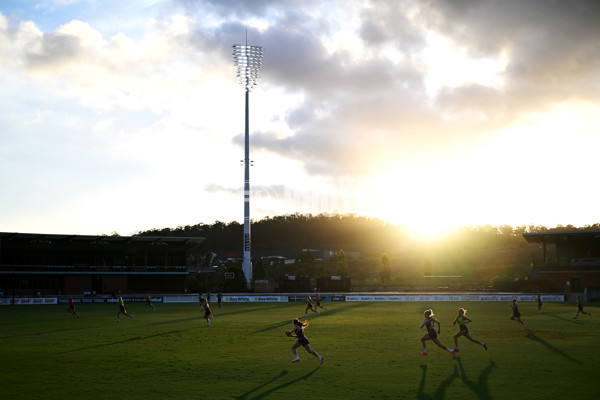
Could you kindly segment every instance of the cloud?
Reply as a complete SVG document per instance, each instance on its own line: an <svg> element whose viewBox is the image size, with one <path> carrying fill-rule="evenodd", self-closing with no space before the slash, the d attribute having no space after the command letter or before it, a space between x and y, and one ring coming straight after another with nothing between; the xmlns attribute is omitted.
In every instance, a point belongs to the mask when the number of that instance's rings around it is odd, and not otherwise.
<svg viewBox="0 0 600 400"><path fill-rule="evenodd" d="M337 22L325 15L308 11L302 7L291 9L264 1L255 11L244 9L245 17L258 17L268 9L271 17L269 26L260 32L258 42L265 47L264 80L259 85L278 85L304 94L303 101L287 111L285 121L294 134L282 136L276 132L259 132L252 136L253 146L302 160L308 173L332 177L371 174L378 159L400 157L418 148L453 148L462 139L474 138L510 125L527 113L540 111L570 98L598 100L600 88L595 84L600 66L600 48L596 39L600 36L600 4L592 0L571 2L551 1L432 1L422 3L389 1L379 1L362 8L355 3L336 4L336 12L355 15L360 22L353 40L358 40L363 52L359 58L345 47L327 48ZM445 36L474 68L480 63L496 59L498 76L494 83L459 81L451 86L442 86L432 100L426 88L427 69L423 64L422 52L429 44L427 35L432 31ZM242 143L239 137L234 142Z"/></svg>
<svg viewBox="0 0 600 400"><path fill-rule="evenodd" d="M589 90L590 84L600 69L600 47L597 39L600 35L600 3L593 0L561 1L478 0L468 1L432 0L428 2L430 9L435 11L436 18L428 18L431 27L466 47L470 53L491 55L505 52L509 60L505 73L506 93L514 107L542 107L550 103L571 97L599 100L600 88Z"/></svg>
<svg viewBox="0 0 600 400"><path fill-rule="evenodd" d="M158 114L166 111L190 87L180 77L187 76L191 81L194 72L219 77L218 68L230 67L228 47L240 38L248 25L253 43L265 47L265 57L259 85L266 89L282 88L289 93L302 94L302 100L284 111L283 117L289 133L263 130L252 134L253 147L300 160L310 174L338 177L371 174L384 158L402 157L420 147L449 147L460 138L475 137L487 131L509 125L527 110L534 111L569 97L598 98L598 88L588 83L599 67L600 51L594 39L600 35L600 28L594 22L600 8L594 1L564 2L470 1L385 2L369 3L296 3L264 0L251 2L209 1L202 2L178 1L172 3L188 14L147 22L147 38L137 42L120 33L108 39L83 22L73 21L50 33L43 34L26 22L8 36L21 38L23 62L36 74L70 75L67 86L89 106L103 111L118 107L132 110L146 108ZM432 31L445 35L468 59L505 58L501 87L490 87L483 83L461 82L440 88L432 100L426 84L429 72L423 62L423 51L429 44L427 34ZM242 147L241 135L232 140ZM343 16L348 29L338 19Z"/></svg>
<svg viewBox="0 0 600 400"><path fill-rule="evenodd" d="M367 48L375 47L384 49L390 45L397 49L401 54L410 55L418 51L427 44L426 43L422 34L422 29L419 25L419 21L414 19L414 13L418 9L414 2L398 1L386 1L374 3L369 7L360 10L360 17L361 24L359 33Z"/></svg>
<svg viewBox="0 0 600 400"><path fill-rule="evenodd" d="M206 185L202 188L207 192L212 193L218 193L222 192L229 193L233 193L237 194L240 193L241 189L240 188L236 188L228 187L218 184L211 183L211 184Z"/></svg>

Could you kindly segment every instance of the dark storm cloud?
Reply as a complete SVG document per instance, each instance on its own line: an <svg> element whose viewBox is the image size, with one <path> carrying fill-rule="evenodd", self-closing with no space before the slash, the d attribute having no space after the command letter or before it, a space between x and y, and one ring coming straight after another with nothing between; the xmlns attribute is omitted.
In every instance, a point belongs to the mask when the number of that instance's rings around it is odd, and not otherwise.
<svg viewBox="0 0 600 400"><path fill-rule="evenodd" d="M378 158L401 157L416 150L443 148L454 145L460 139L468 139L511 123L525 113L534 112L566 99L598 99L600 95L599 78L600 62L600 2L596 0L474 0L378 1L360 11L357 35L363 43L365 58L341 48L330 49L324 44L344 22L339 15L311 12L313 7L352 8L362 3L350 2L285 2L264 0L252 2L212 1L203 4L221 17L236 16L212 32L209 38L213 45L238 42L244 27L243 19L268 18L268 27L260 32L251 31L252 43L265 47L265 57L259 85L274 85L304 96L304 101L286 114L286 122L295 134L284 138L274 132L258 132L252 134L252 146L301 160L310 173L334 177L371 173L372 161ZM426 44L426 29L446 36L473 58L507 59L501 87L495 88L469 83L459 87L443 88L434 99L428 97L425 88L426 72L419 59L419 52ZM394 63L386 56L391 48L402 58ZM452 122L444 118L448 113L456 118ZM244 145L239 136L234 142Z"/></svg>

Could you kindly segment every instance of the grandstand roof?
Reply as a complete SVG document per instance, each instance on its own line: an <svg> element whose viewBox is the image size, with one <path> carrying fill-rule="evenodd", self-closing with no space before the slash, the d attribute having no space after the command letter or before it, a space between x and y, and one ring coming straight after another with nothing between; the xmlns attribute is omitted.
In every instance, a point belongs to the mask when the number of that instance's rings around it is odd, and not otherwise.
<svg viewBox="0 0 600 400"><path fill-rule="evenodd" d="M145 243L149 245L156 244L156 245L165 244L199 244L205 239L201 237L181 237L159 236L118 236L96 235L51 234L30 233L0 232L0 240L18 240L24 242L36 243L41 244L46 243L69 242L75 242L93 244L113 244L136 243L141 244Z"/></svg>
<svg viewBox="0 0 600 400"><path fill-rule="evenodd" d="M596 230L591 231L563 231L551 232L529 233L523 233L523 237L530 243L555 243L569 240L570 239L598 239L600 242L600 231Z"/></svg>

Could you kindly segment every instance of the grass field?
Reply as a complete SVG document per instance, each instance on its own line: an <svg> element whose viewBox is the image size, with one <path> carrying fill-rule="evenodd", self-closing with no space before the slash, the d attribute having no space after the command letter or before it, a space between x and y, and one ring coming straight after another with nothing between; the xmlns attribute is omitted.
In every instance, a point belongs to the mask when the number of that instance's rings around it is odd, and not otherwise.
<svg viewBox="0 0 600 400"><path fill-rule="evenodd" d="M296 397L306 399L590 399L600 396L600 308L588 303L585 307L593 316L582 315L573 321L576 308L573 303L547 304L539 315L535 303L519 303L522 317L529 330L508 319L511 312L509 303L441 303L325 303L329 310L307 316L310 323L306 333L314 350L324 356L324 365L300 347L300 362L292 364L291 346L295 340L285 336L284 331L292 327L291 320L304 314L302 303L226 304L219 310L213 303L214 322L207 328L198 304L158 304L156 312L144 312L144 303L129 304L126 309L136 317L115 322L117 304L78 304L80 319L75 319L66 312L66 305L0 307L0 399L275 399ZM459 339L460 351L454 360L448 353L428 341L429 356L421 356L420 337L426 332L418 329L425 308L432 308L442 325L440 340L451 348L457 327L451 325L458 307L465 307L473 323L469 325L472 336L489 344L489 352L463 338Z"/></svg>

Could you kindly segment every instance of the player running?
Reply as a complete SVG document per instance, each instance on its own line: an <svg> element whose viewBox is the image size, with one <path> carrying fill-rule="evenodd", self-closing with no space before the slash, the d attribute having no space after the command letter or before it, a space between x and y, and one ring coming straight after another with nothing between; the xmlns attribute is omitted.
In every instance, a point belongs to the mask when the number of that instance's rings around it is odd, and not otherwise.
<svg viewBox="0 0 600 400"><path fill-rule="evenodd" d="M292 337L296 337L298 340L292 345L291 349L295 357L292 361L294 363L300 360L296 349L301 346L305 348L307 352L317 357L320 363L323 364L323 357L313 350L312 349L307 338L304 333L304 329L309 325L306 321L302 322L295 318L293 322L294 325L292 329L286 331L286 335Z"/></svg>
<svg viewBox="0 0 600 400"><path fill-rule="evenodd" d="M591 314L592 313L583 311L583 302L580 296L577 296L576 302L577 308L577 312L574 318L572 319L577 319L580 313L586 314L589 316L591 316Z"/></svg>
<svg viewBox="0 0 600 400"><path fill-rule="evenodd" d="M539 292L537 296L537 300L538 312L540 313L542 308L543 308L542 302L541 295Z"/></svg>
<svg viewBox="0 0 600 400"><path fill-rule="evenodd" d="M513 298L511 306L513 311L513 314L509 317L511 320L515 320L521 324L522 325L523 329L527 329L527 328L525 324L520 318L520 313L518 309L517 300Z"/></svg>
<svg viewBox="0 0 600 400"><path fill-rule="evenodd" d="M207 326L209 327L211 326L210 321L210 319L214 319L212 315L211 314L211 310L209 304L207 300L206 299L203 303L203 305L205 312L203 317L207 322Z"/></svg>
<svg viewBox="0 0 600 400"><path fill-rule="evenodd" d="M145 305L145 311L149 311L150 308L154 309L153 310L153 311L157 311L156 310L152 303L151 297L148 293L147 295Z"/></svg>
<svg viewBox="0 0 600 400"><path fill-rule="evenodd" d="M469 340L477 344L481 345L487 350L487 343L482 343L472 337L469 332L466 324L473 321L465 315L467 310L461 308L458 309L458 314L453 323L454 326L458 321L459 327L459 332L455 334L454 339L455 347L454 351L457 352L459 351L458 344L458 338L461 336L465 336Z"/></svg>
<svg viewBox="0 0 600 400"><path fill-rule="evenodd" d="M313 307L312 300L312 299L308 294L306 301L307 307L306 305L305 314L302 316L306 317L307 315L308 310L310 310L316 313L320 313Z"/></svg>
<svg viewBox="0 0 600 400"><path fill-rule="evenodd" d="M125 305L124 301L122 297L119 297L119 311L117 315L117 319L116 322L120 322L120 314L122 313L127 316L133 319L134 317L134 315L126 312Z"/></svg>
<svg viewBox="0 0 600 400"><path fill-rule="evenodd" d="M324 308L322 309L327 310L327 308L323 306L321 306L321 303L322 299L319 293L317 293L316 298L316 302L315 311L318 308Z"/></svg>
<svg viewBox="0 0 600 400"><path fill-rule="evenodd" d="M455 355L455 351L447 347L440 342L437 335L441 333L441 327L439 321L433 318L433 311L430 309L424 312L425 319L418 328L426 327L428 333L423 336L421 340L423 347L423 352L419 355L428 355L426 344L426 340L431 340L440 347L446 350L451 354L454 359ZM438 327L437 334L434 326L437 322Z"/></svg>
<svg viewBox="0 0 600 400"><path fill-rule="evenodd" d="M69 304L67 311L71 313L77 318L79 318L79 316L75 309L75 303L71 295L69 301L68 306Z"/></svg>

